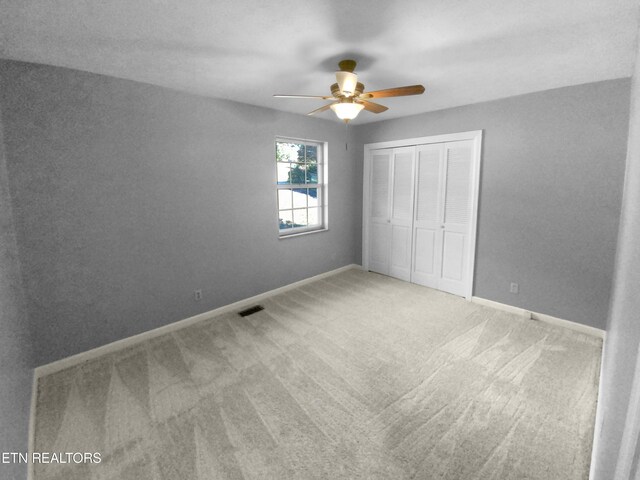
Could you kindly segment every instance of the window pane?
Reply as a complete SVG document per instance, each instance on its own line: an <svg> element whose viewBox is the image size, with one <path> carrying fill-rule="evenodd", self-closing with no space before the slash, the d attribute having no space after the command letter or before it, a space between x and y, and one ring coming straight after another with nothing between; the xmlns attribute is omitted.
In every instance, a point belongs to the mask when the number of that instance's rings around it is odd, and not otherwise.
<svg viewBox="0 0 640 480"><path fill-rule="evenodd" d="M317 208L309 208L308 211L308 225L318 225L320 224L319 213L319 209Z"/></svg>
<svg viewBox="0 0 640 480"><path fill-rule="evenodd" d="M306 148L306 162L309 163L317 163L317 146L315 145L307 145Z"/></svg>
<svg viewBox="0 0 640 480"><path fill-rule="evenodd" d="M296 184L305 184L305 165L296 163L297 164L292 164L290 173L291 183Z"/></svg>
<svg viewBox="0 0 640 480"><path fill-rule="evenodd" d="M294 210L294 226L297 227L303 226L307 226L307 208L303 209Z"/></svg>
<svg viewBox="0 0 640 480"><path fill-rule="evenodd" d="M307 207L307 190L305 189L294 189L293 192L293 208Z"/></svg>
<svg viewBox="0 0 640 480"><path fill-rule="evenodd" d="M278 184L287 184L289 183L290 173L290 165L285 163L278 163L277 166L277 180Z"/></svg>
<svg viewBox="0 0 640 480"><path fill-rule="evenodd" d="M303 144L295 144L293 145L293 149L292 160L290 161L304 163L305 159L305 145Z"/></svg>
<svg viewBox="0 0 640 480"><path fill-rule="evenodd" d="M304 145L302 145L284 142L276 142L276 160L279 162L293 162L304 161Z"/></svg>
<svg viewBox="0 0 640 480"><path fill-rule="evenodd" d="M294 227L293 226L293 215L291 210L287 210L283 211L279 211L279 226L280 230Z"/></svg>
<svg viewBox="0 0 640 480"><path fill-rule="evenodd" d="M308 191L308 206L312 207L313 206L318 206L318 189L316 188L309 188Z"/></svg>
<svg viewBox="0 0 640 480"><path fill-rule="evenodd" d="M278 189L278 207L280 210L287 209L292 209L292 191L289 189Z"/></svg>
<svg viewBox="0 0 640 480"><path fill-rule="evenodd" d="M306 183L310 183L317 184L318 182L318 174L317 176L318 165L316 164L311 164L307 166L306 177Z"/></svg>

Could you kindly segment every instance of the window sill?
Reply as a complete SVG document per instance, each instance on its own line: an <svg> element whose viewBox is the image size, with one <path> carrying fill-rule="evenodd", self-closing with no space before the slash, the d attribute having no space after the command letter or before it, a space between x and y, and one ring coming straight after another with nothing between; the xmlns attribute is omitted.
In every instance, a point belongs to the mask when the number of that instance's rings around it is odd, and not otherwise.
<svg viewBox="0 0 640 480"><path fill-rule="evenodd" d="M279 239L281 240L290 238L303 236L313 234L324 232L326 232L330 229L326 228L321 228L323 229L312 230L303 232L295 233L284 235L279 235Z"/></svg>

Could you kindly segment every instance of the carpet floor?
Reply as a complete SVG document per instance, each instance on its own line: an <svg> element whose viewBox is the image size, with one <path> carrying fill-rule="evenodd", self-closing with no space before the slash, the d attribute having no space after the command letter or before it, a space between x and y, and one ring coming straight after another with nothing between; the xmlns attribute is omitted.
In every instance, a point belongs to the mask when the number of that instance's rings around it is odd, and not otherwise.
<svg viewBox="0 0 640 480"><path fill-rule="evenodd" d="M266 309L247 317L224 314L38 379L34 442L36 452L100 452L100 464L35 464L34 480L389 479L584 480L588 479L602 340L475 304L455 296L372 273L350 270L269 298L261 303Z"/></svg>

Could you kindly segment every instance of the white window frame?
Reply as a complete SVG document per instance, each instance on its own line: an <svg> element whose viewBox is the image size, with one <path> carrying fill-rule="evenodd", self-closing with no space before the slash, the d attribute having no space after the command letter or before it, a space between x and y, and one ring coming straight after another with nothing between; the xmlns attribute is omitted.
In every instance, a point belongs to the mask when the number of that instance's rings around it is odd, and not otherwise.
<svg viewBox="0 0 640 480"><path fill-rule="evenodd" d="M279 239L294 237L299 235L319 232L328 230L327 185L328 172L327 169L327 153L328 147L327 142L316 140L279 136L275 138L273 157L275 159L276 175L275 183L276 187L276 207L278 223L278 229ZM278 164L276 150L276 144L280 142L286 143L310 145L317 147L317 153L318 157L317 162L318 167L317 172L318 178L316 183L294 184L278 184ZM296 188L317 188L318 214L319 223L317 224L300 227L295 227L284 229L279 229L280 212L288 209L279 209L279 190L295 189ZM299 207L309 209L310 208L307 204L307 207ZM295 210L292 205L291 211Z"/></svg>

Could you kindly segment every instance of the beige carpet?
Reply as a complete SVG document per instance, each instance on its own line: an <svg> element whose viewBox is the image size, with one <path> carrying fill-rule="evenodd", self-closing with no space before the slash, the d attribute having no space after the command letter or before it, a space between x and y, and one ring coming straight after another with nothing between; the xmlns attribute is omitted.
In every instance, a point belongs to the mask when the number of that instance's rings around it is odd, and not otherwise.
<svg viewBox="0 0 640 480"><path fill-rule="evenodd" d="M566 480L588 478L601 348L601 340L484 307L447 294L375 274L351 270L274 297L262 303L266 310L245 318L229 313L40 379L38 389L34 450L49 452L101 452L103 461L98 465L37 465L35 480L386 479L523 479Z"/></svg>

